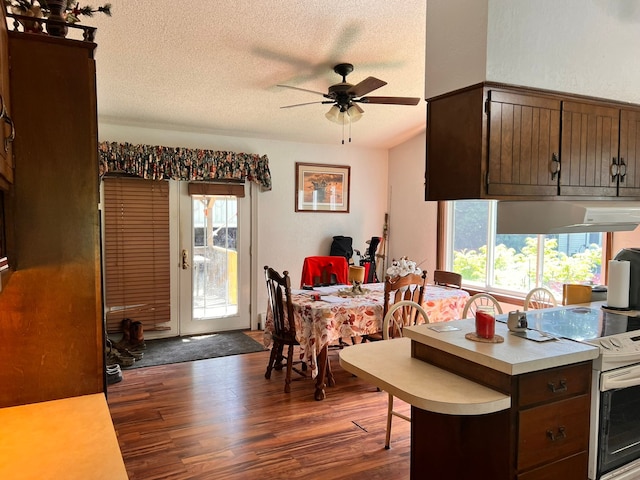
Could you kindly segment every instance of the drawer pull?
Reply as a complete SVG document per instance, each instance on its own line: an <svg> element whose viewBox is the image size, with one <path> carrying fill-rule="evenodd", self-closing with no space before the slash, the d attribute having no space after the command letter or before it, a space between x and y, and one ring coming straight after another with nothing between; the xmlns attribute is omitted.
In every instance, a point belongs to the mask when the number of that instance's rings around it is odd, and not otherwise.
<svg viewBox="0 0 640 480"><path fill-rule="evenodd" d="M552 393L564 392L568 390L567 389L566 379L562 379L559 381L559 385L557 385L553 382L549 382L548 385L549 388Z"/></svg>
<svg viewBox="0 0 640 480"><path fill-rule="evenodd" d="M566 438L566 430L564 426L559 426L558 429L557 433L555 433L551 430L547 430L546 432L547 436L551 441L555 441L557 440Z"/></svg>

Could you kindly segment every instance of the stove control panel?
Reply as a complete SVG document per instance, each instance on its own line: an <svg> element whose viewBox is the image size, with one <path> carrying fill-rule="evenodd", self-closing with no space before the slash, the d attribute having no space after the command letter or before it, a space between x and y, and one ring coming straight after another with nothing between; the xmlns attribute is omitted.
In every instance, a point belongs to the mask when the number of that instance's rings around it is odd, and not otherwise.
<svg viewBox="0 0 640 480"><path fill-rule="evenodd" d="M594 361L594 367L600 370L608 370L634 364L640 363L640 336L635 332L628 332L625 334L618 334L614 336L600 338L586 341L588 343L600 347L601 353L600 357Z"/></svg>

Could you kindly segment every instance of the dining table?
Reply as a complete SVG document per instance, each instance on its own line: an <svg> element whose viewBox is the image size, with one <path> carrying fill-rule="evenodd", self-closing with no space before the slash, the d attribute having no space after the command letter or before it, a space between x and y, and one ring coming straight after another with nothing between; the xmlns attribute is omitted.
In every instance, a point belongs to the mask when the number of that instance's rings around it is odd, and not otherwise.
<svg viewBox="0 0 640 480"><path fill-rule="evenodd" d="M299 358L307 364L312 376L316 380L314 398L319 401L325 398L325 387L335 385L328 359L328 345L340 343L342 339L351 339L382 331L384 300L384 283L361 284L362 291L355 291L351 285L336 285L302 290L292 289L291 293L296 331L296 338L299 344ZM431 285L426 285L422 306L429 319L429 323L444 322L460 318L466 302L470 294L463 289ZM264 335L264 346L269 347L272 342L273 321L269 309L266 316Z"/></svg>

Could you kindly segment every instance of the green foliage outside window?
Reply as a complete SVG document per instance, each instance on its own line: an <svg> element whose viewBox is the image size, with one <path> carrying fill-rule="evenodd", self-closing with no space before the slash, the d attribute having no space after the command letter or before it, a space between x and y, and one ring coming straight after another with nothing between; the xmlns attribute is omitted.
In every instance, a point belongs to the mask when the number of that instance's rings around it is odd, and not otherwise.
<svg viewBox="0 0 640 480"><path fill-rule="evenodd" d="M554 238L544 238L544 265L542 273L542 285L558 293L562 291L562 283L577 283L590 282L595 284L600 283L602 248L596 244L591 244L582 251L569 256L565 253L558 250L558 240ZM526 237L524 246L518 251L514 248L510 248L502 244L497 245L494 254L494 279L488 283L500 288L513 289L525 292L536 286L537 257L538 241L536 237ZM458 251L454 251L453 270L461 274L464 280L484 284L486 280L487 248L485 244L477 249L465 249Z"/></svg>

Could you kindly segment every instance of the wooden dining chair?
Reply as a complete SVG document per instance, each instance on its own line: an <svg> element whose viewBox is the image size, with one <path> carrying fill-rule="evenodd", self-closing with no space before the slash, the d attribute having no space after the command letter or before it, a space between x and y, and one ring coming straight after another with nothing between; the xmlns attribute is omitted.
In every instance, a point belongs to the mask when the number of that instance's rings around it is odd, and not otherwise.
<svg viewBox="0 0 640 480"><path fill-rule="evenodd" d="M410 274L403 276L392 277L388 276L385 278L383 312L383 319L392 305L403 300L412 301L420 305L422 305L426 283L427 272L423 270L422 274ZM384 339L384 333L381 329L379 332L363 336L363 341L375 341ZM409 322L415 318L418 313L414 311L403 319ZM396 311L394 315L399 318L405 313Z"/></svg>
<svg viewBox="0 0 640 480"><path fill-rule="evenodd" d="M434 270L434 285L444 286L448 287L461 288L462 284L462 275L457 273L448 271L440 270Z"/></svg>
<svg viewBox="0 0 640 480"><path fill-rule="evenodd" d="M536 287L529 292L525 298L523 310L526 311L532 309L540 309L556 307L557 305L557 301L551 291L543 287Z"/></svg>
<svg viewBox="0 0 640 480"><path fill-rule="evenodd" d="M470 297L467 301L463 310L462 317L464 319L469 317L474 318L476 310L481 306L494 306L496 314L502 314L503 312L501 307L498 301L494 297L489 294L485 293L479 293Z"/></svg>
<svg viewBox="0 0 640 480"><path fill-rule="evenodd" d="M393 304L385 316L383 322L383 337L385 341L394 338L401 338L403 335L404 326L415 325L421 315L423 323L429 323L429 319L427 314L420 304L409 300L403 300ZM394 410L394 396L388 392L388 407L385 445L385 449L390 449L390 439L393 415L407 421L411 422L411 417Z"/></svg>
<svg viewBox="0 0 640 480"><path fill-rule="evenodd" d="M300 361L293 362L294 346L299 345L296 336L291 290L290 279L288 271L284 271L282 275L270 267L264 267L268 298L268 305L272 313L274 328L272 334L272 348L265 376L266 379L270 379L272 370L282 370L282 361L286 358L285 393L290 393L291 374L293 370L304 378L307 365ZM302 370L294 369L294 364L302 364ZM286 356L284 352L284 346L288 347Z"/></svg>

